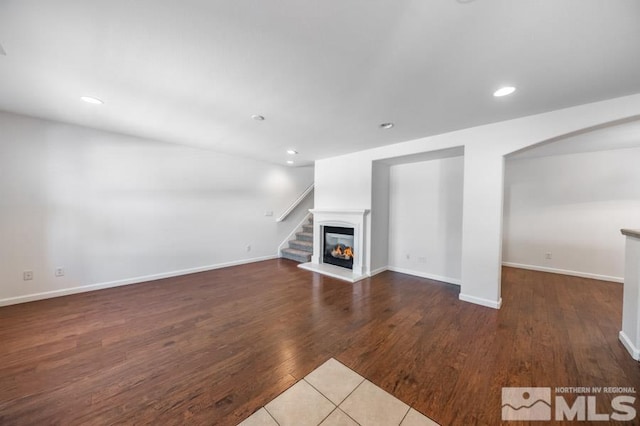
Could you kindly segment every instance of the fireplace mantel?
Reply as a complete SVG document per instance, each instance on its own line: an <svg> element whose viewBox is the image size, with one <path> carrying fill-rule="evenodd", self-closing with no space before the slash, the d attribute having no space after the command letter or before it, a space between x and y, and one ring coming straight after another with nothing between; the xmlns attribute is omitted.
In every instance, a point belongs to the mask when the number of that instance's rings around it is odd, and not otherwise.
<svg viewBox="0 0 640 426"><path fill-rule="evenodd" d="M355 282L369 276L368 256L366 242L366 230L365 223L369 209L311 209L310 211L314 217L314 241L313 254L311 262L298 265L302 268L351 282ZM354 229L354 257L353 270L351 270L328 264L322 263L322 245L323 235L322 230L324 226L335 226L350 227Z"/></svg>

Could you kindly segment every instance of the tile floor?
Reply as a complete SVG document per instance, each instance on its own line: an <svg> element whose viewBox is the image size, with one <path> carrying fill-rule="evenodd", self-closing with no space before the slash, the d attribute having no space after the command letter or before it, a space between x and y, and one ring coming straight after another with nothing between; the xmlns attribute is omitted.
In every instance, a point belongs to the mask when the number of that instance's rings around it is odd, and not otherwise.
<svg viewBox="0 0 640 426"><path fill-rule="evenodd" d="M435 422L375 385L334 359L331 358L240 424L240 426L316 426L320 425L325 426L392 426L438 426Z"/></svg>

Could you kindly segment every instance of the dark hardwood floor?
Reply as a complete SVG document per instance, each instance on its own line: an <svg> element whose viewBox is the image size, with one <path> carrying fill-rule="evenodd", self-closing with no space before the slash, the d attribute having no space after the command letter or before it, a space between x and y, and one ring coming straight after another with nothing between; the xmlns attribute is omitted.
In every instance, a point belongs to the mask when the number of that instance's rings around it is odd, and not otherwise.
<svg viewBox="0 0 640 426"><path fill-rule="evenodd" d="M617 340L621 322L622 285L508 268L503 269L503 309L495 310L458 301L458 287L388 271L353 285L296 268L295 262L276 260L174 278L0 308L0 425L91 424L237 424L332 356L442 425L497 425L501 417L501 386L626 386L640 389L640 369ZM603 396L598 401L600 411L608 411L609 400Z"/></svg>

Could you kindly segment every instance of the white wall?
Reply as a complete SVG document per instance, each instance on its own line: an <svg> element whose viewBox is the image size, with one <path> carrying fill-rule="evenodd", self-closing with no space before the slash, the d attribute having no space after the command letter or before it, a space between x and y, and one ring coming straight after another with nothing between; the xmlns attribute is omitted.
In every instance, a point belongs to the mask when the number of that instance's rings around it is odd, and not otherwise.
<svg viewBox="0 0 640 426"><path fill-rule="evenodd" d="M315 162L315 174L314 205L327 209L371 209L372 184L372 161L358 161L354 155L349 155Z"/></svg>
<svg viewBox="0 0 640 426"><path fill-rule="evenodd" d="M313 182L313 168L289 168L197 149L147 140L0 112L0 304L13 303L43 296L43 293L62 294L69 288L107 286L189 271L212 268L220 265L274 256L279 244L302 218L311 202L299 209L283 223L276 223L275 218ZM23 270L34 270L33 281L22 281ZM65 267L66 276L54 278L54 267ZM265 211L273 211L274 217L265 217Z"/></svg>
<svg viewBox="0 0 640 426"><path fill-rule="evenodd" d="M504 241L503 261L511 265L617 281L621 281L624 274L624 238L620 233L621 228L640 228L640 148L605 151L513 160L506 161L505 176ZM544 258L549 251L552 259Z"/></svg>
<svg viewBox="0 0 640 426"><path fill-rule="evenodd" d="M370 261L372 274L388 269L389 250L389 232L390 196L390 166L386 164L374 161L372 171L372 189L371 239Z"/></svg>
<svg viewBox="0 0 640 426"><path fill-rule="evenodd" d="M390 171L389 256L389 266L392 270L430 278L456 284L461 283L462 225L463 180L464 157L449 158L391 166Z"/></svg>
<svg viewBox="0 0 640 426"><path fill-rule="evenodd" d="M628 96L466 129L418 139L317 161L315 172L315 209L371 208L372 164L375 161L463 146L465 155L463 210L462 279L460 299L490 307L499 308L501 304L501 284L503 189L504 156L544 141L617 121L640 117L640 94ZM346 171L349 177L348 183L336 176ZM369 228L366 235L370 235L370 224L365 225Z"/></svg>

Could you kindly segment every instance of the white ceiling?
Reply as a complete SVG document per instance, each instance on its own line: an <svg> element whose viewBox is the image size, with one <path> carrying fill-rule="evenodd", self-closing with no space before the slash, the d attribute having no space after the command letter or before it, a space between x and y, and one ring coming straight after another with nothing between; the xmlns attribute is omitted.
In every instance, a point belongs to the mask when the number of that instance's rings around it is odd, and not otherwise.
<svg viewBox="0 0 640 426"><path fill-rule="evenodd" d="M7 54L0 57L0 109L55 120L284 163L287 147L299 150L298 163L478 125L640 92L640 1L634 0L393 0L227 0L0 0L0 42ZM492 91L505 84L515 85L519 90L510 97L492 98ZM106 102L98 107L79 101L81 95L95 95ZM393 130L379 130L378 123L395 122ZM254 112L267 118L261 123L249 118Z"/></svg>

